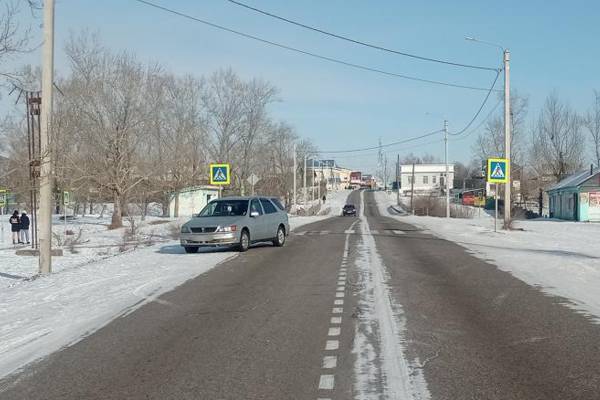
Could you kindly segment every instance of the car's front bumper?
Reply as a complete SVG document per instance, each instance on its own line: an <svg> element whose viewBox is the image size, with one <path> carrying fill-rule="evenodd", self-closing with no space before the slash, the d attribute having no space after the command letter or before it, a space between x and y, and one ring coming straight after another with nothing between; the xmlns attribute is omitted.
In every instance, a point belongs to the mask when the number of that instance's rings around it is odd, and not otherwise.
<svg viewBox="0 0 600 400"><path fill-rule="evenodd" d="M230 246L239 243L239 238L237 232L220 232L216 233L180 233L180 244L185 247L190 246Z"/></svg>

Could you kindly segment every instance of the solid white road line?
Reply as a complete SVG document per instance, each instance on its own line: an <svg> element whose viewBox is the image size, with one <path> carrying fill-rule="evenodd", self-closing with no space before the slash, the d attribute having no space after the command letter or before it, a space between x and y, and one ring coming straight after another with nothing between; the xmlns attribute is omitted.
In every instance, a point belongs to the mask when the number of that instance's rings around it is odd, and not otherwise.
<svg viewBox="0 0 600 400"><path fill-rule="evenodd" d="M306 234L306 232L304 231L300 232L296 232L295 235L300 236L302 236Z"/></svg>
<svg viewBox="0 0 600 400"><path fill-rule="evenodd" d="M345 230L344 233L347 234L354 234L355 232L355 230L353 230L347 229L349 230Z"/></svg>

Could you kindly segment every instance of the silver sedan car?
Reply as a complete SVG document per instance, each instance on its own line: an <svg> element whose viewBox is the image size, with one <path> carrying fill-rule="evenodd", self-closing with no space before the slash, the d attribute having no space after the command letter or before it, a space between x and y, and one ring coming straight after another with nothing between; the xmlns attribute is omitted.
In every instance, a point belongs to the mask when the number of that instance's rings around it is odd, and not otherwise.
<svg viewBox="0 0 600 400"><path fill-rule="evenodd" d="M200 247L208 247L233 246L238 248L242 252L247 250L252 243L270 241L276 246L283 246L289 231L289 225L287 213L277 198L266 197L227 197L212 201L197 215L183 225L181 229L180 243L187 253L196 253Z"/></svg>

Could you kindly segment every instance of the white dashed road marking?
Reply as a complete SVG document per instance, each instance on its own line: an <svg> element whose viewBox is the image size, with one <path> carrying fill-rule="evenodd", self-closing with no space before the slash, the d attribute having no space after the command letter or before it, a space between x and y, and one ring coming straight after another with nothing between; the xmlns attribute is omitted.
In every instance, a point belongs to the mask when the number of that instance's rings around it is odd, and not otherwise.
<svg viewBox="0 0 600 400"><path fill-rule="evenodd" d="M398 230L393 230L393 233L399 235L404 235L405 233L404 231Z"/></svg>
<svg viewBox="0 0 600 400"><path fill-rule="evenodd" d="M323 359L323 361L322 368L327 369L331 369L336 368L337 364L337 356L325 356Z"/></svg>
<svg viewBox="0 0 600 400"><path fill-rule="evenodd" d="M328 336L339 336L341 332L341 328L337 327L332 327L330 328L329 329Z"/></svg>
<svg viewBox="0 0 600 400"><path fill-rule="evenodd" d="M335 340L327 339L325 346L325 350L327 355L323 357L322 368L327 370L328 374L321 374L318 386L319 391L333 391L335 384L335 376L333 373L337 367L337 355L330 354L338 351L340 345L339 340ZM350 229L343 231L346 235L342 261L340 265L340 271L337 277L336 290L334 304L335 307L332 308L332 314L342 314L344 309L343 307L344 303L343 297L345 296L346 274L349 249L349 235L356 232L352 229L358 221L355 221L350 227ZM328 329L327 338L340 337L341 333L342 316L332 316L330 320L330 326ZM331 400L331 397L318 397L318 400ZM330 233L329 231L322 231L318 234L323 235Z"/></svg>
<svg viewBox="0 0 600 400"><path fill-rule="evenodd" d="M333 350L337 350L339 347L339 341L337 340L328 340L326 343L325 351L326 350L330 351Z"/></svg>
<svg viewBox="0 0 600 400"><path fill-rule="evenodd" d="M319 389L324 390L333 390L334 386L334 375L321 375L319 385Z"/></svg>

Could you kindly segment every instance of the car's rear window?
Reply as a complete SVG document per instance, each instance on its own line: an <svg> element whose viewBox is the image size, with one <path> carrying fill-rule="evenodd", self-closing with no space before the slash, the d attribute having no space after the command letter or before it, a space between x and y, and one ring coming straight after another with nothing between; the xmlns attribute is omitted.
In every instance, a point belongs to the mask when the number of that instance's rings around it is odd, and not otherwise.
<svg viewBox="0 0 600 400"><path fill-rule="evenodd" d="M278 212L277 211L277 210L273 204L269 200L265 198L261 198L260 201L266 214L270 214Z"/></svg>
<svg viewBox="0 0 600 400"><path fill-rule="evenodd" d="M285 208L279 199L275 198L271 198L270 200L274 203L276 207L283 211L285 210Z"/></svg>

